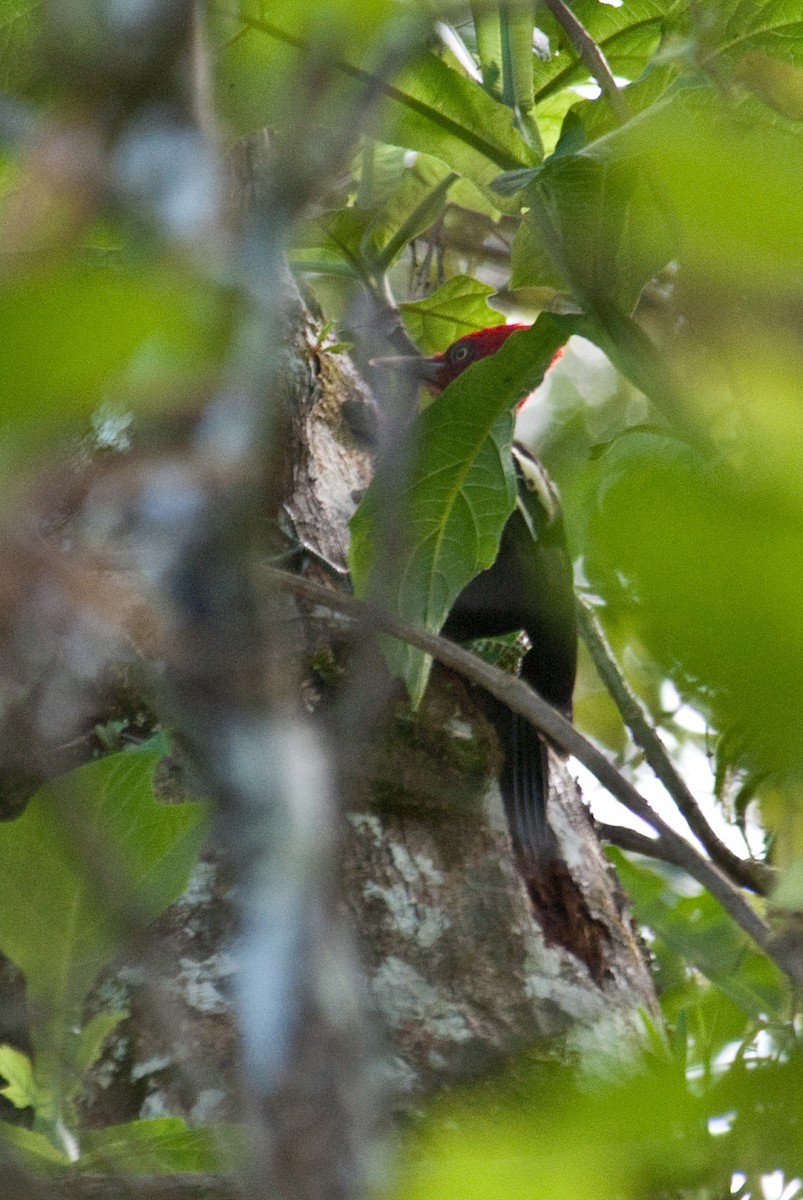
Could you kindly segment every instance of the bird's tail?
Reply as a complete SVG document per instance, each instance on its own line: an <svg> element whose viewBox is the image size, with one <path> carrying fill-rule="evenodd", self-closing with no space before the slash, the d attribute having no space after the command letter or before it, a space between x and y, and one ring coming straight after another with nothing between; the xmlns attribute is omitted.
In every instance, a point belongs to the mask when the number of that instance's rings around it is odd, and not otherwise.
<svg viewBox="0 0 803 1200"><path fill-rule="evenodd" d="M546 744L529 722L497 701L490 712L504 752L504 762L500 779L501 790L514 849L522 867L537 867L555 859L557 852L556 840L547 820L547 803L549 784L549 758Z"/></svg>

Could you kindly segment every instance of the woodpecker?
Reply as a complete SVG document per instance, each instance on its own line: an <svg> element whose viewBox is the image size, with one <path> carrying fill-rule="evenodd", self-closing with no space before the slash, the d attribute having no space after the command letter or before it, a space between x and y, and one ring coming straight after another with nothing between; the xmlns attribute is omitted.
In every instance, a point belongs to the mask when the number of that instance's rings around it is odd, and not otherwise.
<svg viewBox="0 0 803 1200"><path fill-rule="evenodd" d="M458 642L523 631L530 645L521 662L521 677L565 716L571 720L577 656L577 632L572 571L558 492L542 464L522 444L514 442L513 455L518 487L516 504L503 530L499 552L493 565L473 579L458 597L441 632ZM497 732L504 755L501 788L516 856L525 878L555 858L555 843L545 815L549 777L547 744L531 725L487 693L484 704ZM512 324L491 327L461 337L439 355L376 360L376 364L409 369L437 394L474 362L496 352L511 334L528 326Z"/></svg>

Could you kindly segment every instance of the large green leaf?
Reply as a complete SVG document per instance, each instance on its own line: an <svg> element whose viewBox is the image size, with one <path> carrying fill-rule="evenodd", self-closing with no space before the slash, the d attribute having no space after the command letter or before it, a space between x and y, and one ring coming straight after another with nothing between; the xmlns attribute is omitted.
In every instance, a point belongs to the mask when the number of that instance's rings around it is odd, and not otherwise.
<svg viewBox="0 0 803 1200"><path fill-rule="evenodd" d="M628 126L586 149L588 154L625 155L647 164L682 233L682 265L709 280L743 284L746 288L798 286L803 259L803 201L799 184L803 155L803 123L786 120L750 96L728 106L708 87L682 89Z"/></svg>
<svg viewBox="0 0 803 1200"><path fill-rule="evenodd" d="M585 561L589 579L629 623L633 639L647 646L661 667L673 677L681 691L711 716L715 727L733 734L733 758L758 771L789 771L798 779L803 771L798 698L803 691L803 661L797 581L803 577L803 527L800 491L775 492L751 466L743 473L714 465L679 443L653 433L621 438L587 470L594 496L585 543ZM770 381L765 404L773 404ZM801 445L799 422L795 445Z"/></svg>
<svg viewBox="0 0 803 1200"><path fill-rule="evenodd" d="M589 306L602 297L617 304L625 313L631 311L644 285L665 265L673 251L664 216L647 181L628 163L596 159L582 152L553 158L541 169L524 194L531 208L523 223L527 226L582 302ZM519 245L514 256L514 286L537 286L543 282L543 266L536 255L534 273L530 276L526 257Z"/></svg>
<svg viewBox="0 0 803 1200"><path fill-rule="evenodd" d="M133 933L154 918L183 892L204 836L203 807L198 803L162 804L154 797L152 777L159 754L148 750L125 751L86 765L37 792L21 817L0 827L0 949L24 972L29 1000L43 1013L65 1022L77 1019L83 1000L101 969Z"/></svg>
<svg viewBox="0 0 803 1200"><path fill-rule="evenodd" d="M481 187L487 186L499 172L536 164L537 156L516 130L513 113L486 93L479 84L466 78L431 54L420 58L396 81L385 107L386 123L383 133L383 140L433 155Z"/></svg>
<svg viewBox="0 0 803 1200"><path fill-rule="evenodd" d="M381 596L410 622L438 631L462 588L481 570L490 566L496 556L500 535L515 500L515 482L510 452L513 428L512 411L517 402L540 382L557 348L565 342L572 331L571 322L543 314L531 329L512 335L498 353L473 365L419 416L414 434L416 453L402 505L408 545L392 579L384 563ZM351 567L357 592L364 595L372 584L371 574L389 517L383 509L381 487L375 482L366 494L352 522ZM422 697L430 666L428 656L395 642L390 655L394 670L405 679L414 704Z"/></svg>
<svg viewBox="0 0 803 1200"><path fill-rule="evenodd" d="M56 424L70 415L88 415L104 395L122 394L127 402L146 402L163 407L198 384L199 376L223 343L222 319L224 312L214 291L174 271L169 276L161 269L102 269L72 264L21 278L12 278L0 286L0 344L3 348L2 383L0 387L0 425L11 420L23 428L34 422Z"/></svg>
<svg viewBox="0 0 803 1200"><path fill-rule="evenodd" d="M400 305L406 327L412 338L425 354L440 352L460 337L495 324L504 324L504 314L490 307L487 299L497 290L491 285L482 283L468 276L459 275L453 277L425 299Z"/></svg>

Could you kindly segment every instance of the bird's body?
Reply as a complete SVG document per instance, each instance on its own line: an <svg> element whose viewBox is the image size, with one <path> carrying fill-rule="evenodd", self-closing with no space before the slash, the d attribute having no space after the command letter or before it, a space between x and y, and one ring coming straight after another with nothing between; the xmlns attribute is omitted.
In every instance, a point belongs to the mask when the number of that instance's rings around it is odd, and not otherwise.
<svg viewBox="0 0 803 1200"><path fill-rule="evenodd" d="M542 464L517 442L513 448L518 487L517 503L504 528L495 564L475 577L458 597L443 628L444 635L460 641L497 636L523 629L531 645L522 660L521 675L539 694L567 717L571 717L577 654L577 635L572 572L558 494ZM545 815L548 790L548 756L546 743L529 723L488 694L484 703L498 734L505 758L500 784L516 853L527 876L554 856L554 841ZM482 330L457 340L440 355L405 361L434 392L440 392L471 363L496 352L512 333L527 326L505 325Z"/></svg>
<svg viewBox="0 0 803 1200"><path fill-rule="evenodd" d="M519 445L513 444L518 486L517 503L503 530L499 552L493 566L477 575L457 598L442 632L459 641L498 636L521 629L530 643L521 663L521 677L566 717L571 718L577 654L577 639L572 570L557 493L542 464ZM484 704L495 726L505 755L501 783L510 829L519 855L534 866L553 855L553 843L546 817L548 786L548 755L545 742L529 722L489 695Z"/></svg>

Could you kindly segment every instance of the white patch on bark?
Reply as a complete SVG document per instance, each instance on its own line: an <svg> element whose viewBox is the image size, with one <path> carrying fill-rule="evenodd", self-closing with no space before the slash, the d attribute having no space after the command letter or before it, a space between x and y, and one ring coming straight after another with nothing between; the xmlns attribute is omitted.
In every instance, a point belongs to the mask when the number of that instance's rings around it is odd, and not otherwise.
<svg viewBox="0 0 803 1200"><path fill-rule="evenodd" d="M408 963L395 956L388 956L372 979L372 988L385 1019L391 1027L416 1025L434 1039L441 1041L466 1042L474 1036L461 1009L442 995Z"/></svg>

